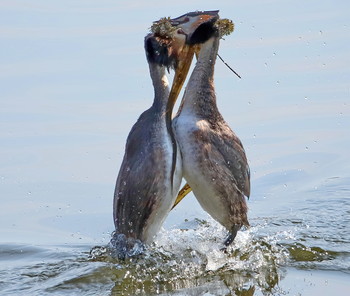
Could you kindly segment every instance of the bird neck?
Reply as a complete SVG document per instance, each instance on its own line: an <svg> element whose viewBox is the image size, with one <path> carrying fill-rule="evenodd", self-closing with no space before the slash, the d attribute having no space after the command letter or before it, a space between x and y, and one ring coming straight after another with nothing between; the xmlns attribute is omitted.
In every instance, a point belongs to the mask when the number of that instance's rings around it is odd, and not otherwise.
<svg viewBox="0 0 350 296"><path fill-rule="evenodd" d="M164 114L166 110L168 97L169 97L169 83L167 77L165 73L165 67L157 65L158 64L153 63L149 63L150 73L150 74L154 88L154 101L152 107L156 109L160 114Z"/></svg>
<svg viewBox="0 0 350 296"><path fill-rule="evenodd" d="M180 110L185 109L198 114L208 113L209 116L216 107L216 99L214 85L214 70L219 44L219 37L214 36L207 41L202 45L198 55L196 64L188 83L185 92L180 108Z"/></svg>
<svg viewBox="0 0 350 296"><path fill-rule="evenodd" d="M174 134L172 128L171 119L173 108L173 104L168 103L170 92L169 87L169 83L167 77L165 73L165 67L160 66L154 63L150 63L150 73L152 80L155 92L155 96L154 101L152 107L155 111L154 114L158 114L161 123L165 123L165 126L172 145L172 156L171 179L171 190L173 190L173 183L176 165L177 153L177 146Z"/></svg>

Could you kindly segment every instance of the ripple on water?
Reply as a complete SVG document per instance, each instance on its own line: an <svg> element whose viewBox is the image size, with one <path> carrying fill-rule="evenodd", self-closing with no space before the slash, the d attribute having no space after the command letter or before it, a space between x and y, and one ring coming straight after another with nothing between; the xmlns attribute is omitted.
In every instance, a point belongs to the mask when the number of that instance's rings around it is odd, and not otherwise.
<svg viewBox="0 0 350 296"><path fill-rule="evenodd" d="M206 293L210 295L262 295L270 294L277 295L285 293L280 286L280 282L286 275L286 270L291 266L307 269L334 269L347 271L350 254L323 248L313 243L318 240L310 240L302 233L311 227L301 219L291 217L250 219L253 226L247 230L239 232L233 244L225 253L220 250L227 231L212 219L186 221L177 228L160 232L154 244L146 249L143 255L123 261L113 258L113 251L107 246L93 248L89 254L86 249L69 249L22 248L12 251L13 257L19 263L27 255L34 259L0 272L4 280L0 285L2 290L7 295L16 295L20 292L30 295L144 295L202 295ZM8 256L9 250L4 255Z"/></svg>
<svg viewBox="0 0 350 296"><path fill-rule="evenodd" d="M270 231L269 219L251 221L261 223L247 230L239 232L233 244L225 253L220 250L226 231L212 219L207 221L199 220L187 221L179 228L161 232L152 246L148 248L143 256L122 262L116 260L111 257L109 248L95 248L92 253L92 259L108 262L114 265L116 276L114 291L121 294L158 294L165 293L173 295L181 295L181 291L185 291L189 295L199 295L202 288L214 295L226 295L233 291L237 294L253 295L257 288L262 293L280 293L279 282L285 275L284 271L289 265L301 268L332 269L338 260L336 269L346 271L346 264L342 269L340 261L349 260L350 254L346 252L337 252L317 247L299 243L300 233L309 227L303 221L292 219L289 222L285 220L283 230ZM280 224L276 218L275 225Z"/></svg>

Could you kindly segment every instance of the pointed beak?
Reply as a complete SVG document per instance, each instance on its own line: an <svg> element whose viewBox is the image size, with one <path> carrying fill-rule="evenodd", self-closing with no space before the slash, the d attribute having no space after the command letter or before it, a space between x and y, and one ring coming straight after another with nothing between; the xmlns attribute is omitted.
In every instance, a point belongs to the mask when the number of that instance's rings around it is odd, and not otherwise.
<svg viewBox="0 0 350 296"><path fill-rule="evenodd" d="M170 20L172 26L176 26L178 29L178 33L182 34L186 36L186 41L178 55L178 60L177 65L175 69L175 74L173 82L168 101L168 112L172 113L173 106L174 106L178 96L185 81L192 62L192 60L196 50L196 44L201 42L201 38L206 38L206 36L198 38L196 37L193 41L194 34L197 34L200 27L202 25L213 23L219 18L218 10L214 11L201 11L189 13L174 19Z"/></svg>
<svg viewBox="0 0 350 296"><path fill-rule="evenodd" d="M195 51L193 46L186 44L185 44L182 50L180 55L175 69L175 73L173 81L168 100L168 112L170 112L170 116L171 116L172 110L176 102L178 96L185 81L191 65L193 57Z"/></svg>
<svg viewBox="0 0 350 296"><path fill-rule="evenodd" d="M219 10L214 10L216 11L202 11L192 12L170 20L172 26L175 26L182 29L183 33L187 36L187 43L192 43L191 40L193 35L201 25L215 22L215 21L220 18L218 14Z"/></svg>

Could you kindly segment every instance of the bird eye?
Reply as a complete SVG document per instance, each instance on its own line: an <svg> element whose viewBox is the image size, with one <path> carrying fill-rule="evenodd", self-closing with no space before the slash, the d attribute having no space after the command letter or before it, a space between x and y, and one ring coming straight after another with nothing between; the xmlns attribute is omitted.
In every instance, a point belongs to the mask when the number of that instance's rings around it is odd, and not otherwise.
<svg viewBox="0 0 350 296"><path fill-rule="evenodd" d="M185 35L185 32L180 28L177 30L177 34L181 34Z"/></svg>

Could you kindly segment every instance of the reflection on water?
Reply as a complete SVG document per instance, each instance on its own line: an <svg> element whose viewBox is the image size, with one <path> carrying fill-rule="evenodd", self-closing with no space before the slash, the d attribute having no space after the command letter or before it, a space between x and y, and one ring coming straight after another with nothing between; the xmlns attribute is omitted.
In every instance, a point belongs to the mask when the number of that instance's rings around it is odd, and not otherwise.
<svg viewBox="0 0 350 296"><path fill-rule="evenodd" d="M317 246L306 246L309 242L308 237L302 237L303 230L308 228L298 221L291 221L289 230L284 230L282 226L279 231L264 234L269 227L267 220L252 220L253 227L244 231L240 231L233 245L229 247L226 253L219 251L226 231L213 220L196 220L186 221L177 228L169 231L162 231L153 245L146 249L143 255L123 261L113 257L113 251L109 246L93 247L89 253L88 246L44 248L25 246L1 245L0 260L6 260L10 265L1 272L1 290L7 295L15 295L21 291L31 295L41 294L60 295L65 294L76 295L205 295L258 295L279 295L286 292L283 287L283 280L287 274L286 269L292 266L318 270L323 269L314 262L322 264L323 268L327 269L327 263L339 270L350 273L349 266L341 266L340 261L349 261L350 253L323 249ZM305 245L294 240L299 236Z"/></svg>
<svg viewBox="0 0 350 296"><path fill-rule="evenodd" d="M233 246L228 249L227 253L223 253L220 249L222 245L222 240L225 235L224 231L213 221L194 221L184 222L182 229L175 229L169 232L162 232L154 245L150 247L144 255L136 259L130 259L125 262L118 262L110 256L114 251L107 248L94 248L91 253L92 259L106 261L115 263L116 273L124 275L115 283L114 291L122 292L133 295L139 292L150 293L163 293L171 291L191 291L198 293L201 289L205 290L210 289L216 295L224 295L232 291L243 293L245 291L254 291L255 285L264 291L271 291L277 284L280 276L277 271L277 266L286 260L286 254L283 248L278 248L273 238L268 241L255 238L254 229L240 233Z"/></svg>
<svg viewBox="0 0 350 296"><path fill-rule="evenodd" d="M293 267L310 270L339 270L350 275L350 252L346 250L346 243L332 248L323 248L317 243L325 239L313 233L311 238L308 231L322 221L322 216L313 219L315 225L309 225L299 218L260 218L251 220L252 228L239 232L233 244L225 253L220 250L226 232L215 220L187 220L173 229L161 231L154 244L146 249L143 255L121 261L113 257L114 251L110 246L97 246L89 250L88 246L65 247L61 246L46 248L27 246L1 245L0 258L6 267L2 267L0 288L7 295L17 295L24 292L28 295L60 295L64 294L75 295L222 295L280 295L288 292L283 286L284 279L288 276L288 270Z"/></svg>
<svg viewBox="0 0 350 296"><path fill-rule="evenodd" d="M308 292L304 295L327 295L330 291L340 295L348 284L346 277L350 275L349 192L349 178L331 178L322 182L313 190L302 190L290 193L288 207L272 210L269 216L259 215L250 219L252 227L239 232L233 244L224 254L220 249L227 232L223 227L208 217L204 219L188 219L168 229L163 229L157 237L155 243L147 248L142 256L121 261L114 257L115 252L109 245L93 247L89 245L73 246L75 245L43 247L27 245L4 244L0 246L0 288L4 295L135 295L279 295L289 293L296 282L300 284L295 291L320 287L326 289L320 293L314 290ZM264 199L257 199L251 206L257 208L267 206ZM313 278L306 272L312 271ZM319 275L320 270L328 273ZM310 285L305 283L318 283Z"/></svg>

